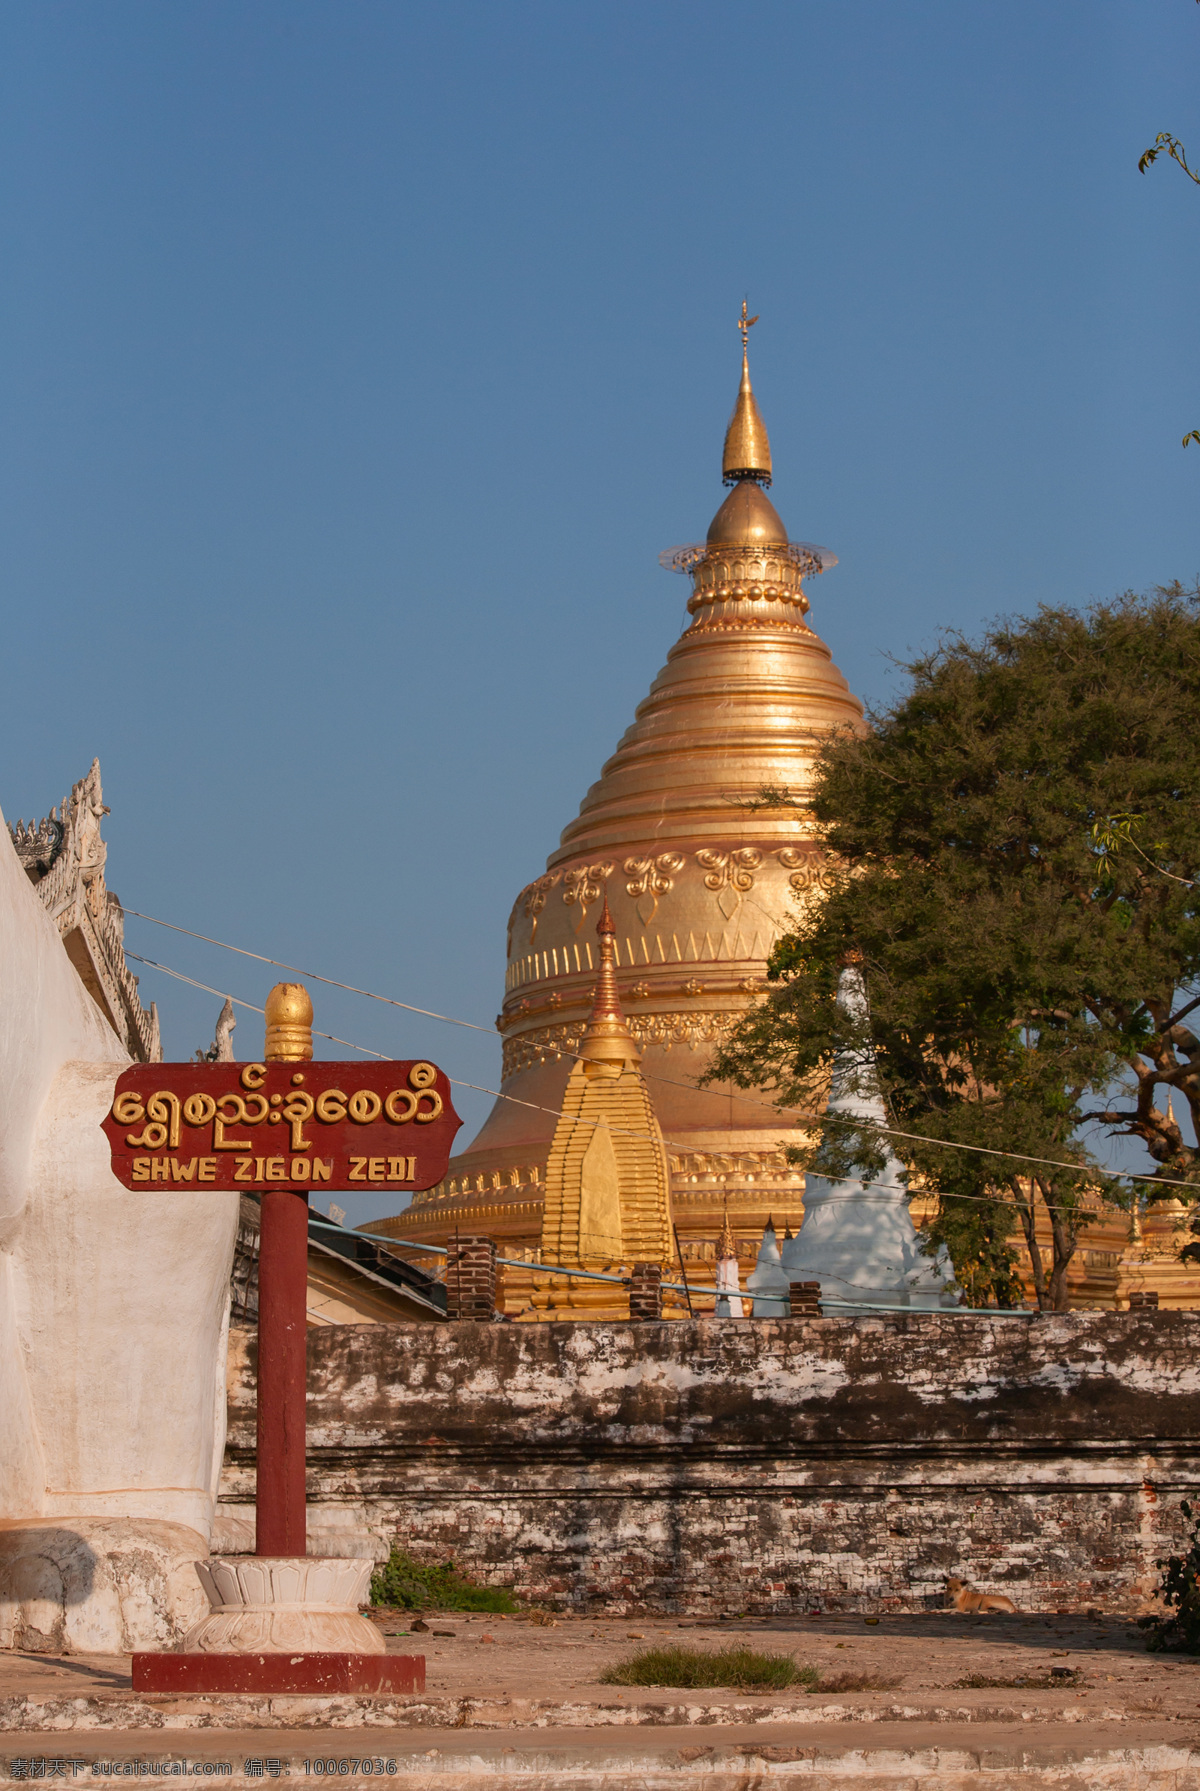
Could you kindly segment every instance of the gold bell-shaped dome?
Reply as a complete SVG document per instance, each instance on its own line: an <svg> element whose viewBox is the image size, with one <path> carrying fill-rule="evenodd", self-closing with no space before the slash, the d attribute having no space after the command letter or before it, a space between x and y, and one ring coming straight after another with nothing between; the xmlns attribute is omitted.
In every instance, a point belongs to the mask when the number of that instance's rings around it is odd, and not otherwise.
<svg viewBox="0 0 1200 1791"><path fill-rule="evenodd" d="M788 539L787 531L772 502L756 482L747 478L739 480L719 508L710 525L706 540L709 547L721 546L786 547Z"/></svg>

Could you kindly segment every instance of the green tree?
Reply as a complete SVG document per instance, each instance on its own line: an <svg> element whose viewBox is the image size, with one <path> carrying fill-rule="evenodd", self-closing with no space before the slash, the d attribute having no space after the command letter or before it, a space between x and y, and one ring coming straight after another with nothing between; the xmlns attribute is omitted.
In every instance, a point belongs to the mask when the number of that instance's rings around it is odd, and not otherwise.
<svg viewBox="0 0 1200 1791"><path fill-rule="evenodd" d="M924 1231L925 1246L934 1253L941 1244L947 1248L967 1304L973 1308L994 1305L1007 1309L1021 1304L1023 1290L1019 1273L1019 1257L1011 1241L1019 1218L1012 1202L998 1196L986 1175L976 1181L977 1193L957 1194L944 1178L939 1183L940 1200L936 1216Z"/></svg>
<svg viewBox="0 0 1200 1791"><path fill-rule="evenodd" d="M1200 1512L1187 1501L1181 1501L1181 1515L1190 1522L1190 1534L1185 1536L1186 1553L1157 1559L1156 1565L1163 1571L1158 1592L1166 1609L1165 1614L1138 1618L1139 1627L1148 1631L1146 1645L1149 1651L1167 1651L1200 1654Z"/></svg>
<svg viewBox="0 0 1200 1791"><path fill-rule="evenodd" d="M838 869L826 898L806 910L772 953L769 991L716 1056L707 1078L772 1089L782 1107L820 1112L834 1060L864 1087L878 1075L902 1156L940 1198L934 1236L945 1239L967 1287L1007 1303L1013 1292L1012 1229L1023 1228L1040 1306L1064 1309L1068 1266L1098 1198L1126 1199L1123 1183L1105 1175L1091 1146L1114 1134L1140 1141L1160 1178L1200 1186L1200 1152L1185 1140L1173 1102L1200 1126L1200 1040L1187 1022L1200 1004L1200 592L1176 585L1076 612L1059 608L992 629L978 645L957 634L909 667L911 691L867 733L831 736L817 763L810 814ZM878 1135L853 1122L821 1124L797 1160L826 1174L877 1173L882 1165ZM849 955L861 960L870 1013L837 1001L839 974ZM1039 1209L1047 1215L1053 1248L1047 1273L1034 1239Z"/></svg>

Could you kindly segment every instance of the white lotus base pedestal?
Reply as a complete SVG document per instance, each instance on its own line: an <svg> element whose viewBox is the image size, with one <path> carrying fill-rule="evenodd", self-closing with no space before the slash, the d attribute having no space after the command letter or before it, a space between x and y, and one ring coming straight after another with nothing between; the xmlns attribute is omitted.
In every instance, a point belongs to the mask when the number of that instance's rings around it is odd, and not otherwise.
<svg viewBox="0 0 1200 1791"><path fill-rule="evenodd" d="M358 1606L367 1601L373 1562L370 1558L221 1556L197 1563L197 1572L213 1609L187 1636L182 1648L189 1653L282 1653L319 1652L386 1653L386 1644L378 1628L359 1612Z"/></svg>
<svg viewBox="0 0 1200 1791"><path fill-rule="evenodd" d="M213 1609L188 1635L179 1653L133 1655L133 1690L172 1693L403 1693L424 1691L425 1657L388 1655L383 1635L357 1608L367 1597L373 1562L370 1558L237 1556L211 1558L195 1566Z"/></svg>

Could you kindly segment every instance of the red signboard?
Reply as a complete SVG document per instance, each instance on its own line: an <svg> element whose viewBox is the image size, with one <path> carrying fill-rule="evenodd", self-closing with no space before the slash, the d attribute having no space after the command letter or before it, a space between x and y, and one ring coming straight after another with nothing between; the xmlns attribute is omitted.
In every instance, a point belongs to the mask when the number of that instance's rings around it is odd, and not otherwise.
<svg viewBox="0 0 1200 1791"><path fill-rule="evenodd" d="M259 1190L281 1183L297 1189L417 1191L436 1185L445 1175L460 1120L454 1110L447 1076L426 1061L360 1063L287 1061L264 1064L151 1064L131 1066L118 1078L112 1108L102 1124L111 1145L113 1174L127 1188L185 1192L207 1188Z"/></svg>

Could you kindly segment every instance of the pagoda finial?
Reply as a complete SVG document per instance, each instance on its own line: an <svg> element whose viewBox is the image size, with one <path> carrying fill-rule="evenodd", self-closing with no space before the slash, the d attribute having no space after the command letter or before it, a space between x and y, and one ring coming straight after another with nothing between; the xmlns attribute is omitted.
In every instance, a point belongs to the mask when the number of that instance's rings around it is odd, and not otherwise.
<svg viewBox="0 0 1200 1791"><path fill-rule="evenodd" d="M616 978L616 931L605 895L602 911L597 927L600 961L591 1015L580 1045L580 1056L591 1074L618 1074L625 1065L638 1062L640 1055L623 1015Z"/></svg>
<svg viewBox="0 0 1200 1791"><path fill-rule="evenodd" d="M752 391L748 366L748 336L750 328L759 320L757 315L749 317L747 303L744 299L737 325L742 338L743 358L741 382L735 409L726 433L723 456L723 480L729 486L748 479L764 487L772 483L772 468L768 436Z"/></svg>
<svg viewBox="0 0 1200 1791"><path fill-rule="evenodd" d="M602 911L596 929L599 941L600 963L591 1017L592 1022L613 1019L623 1022L623 1018L615 972L615 928L605 894Z"/></svg>
<svg viewBox="0 0 1200 1791"><path fill-rule="evenodd" d="M737 1254L736 1242L729 1219L727 1200L724 1207L723 1224L717 1246L717 1261L736 1260Z"/></svg>

